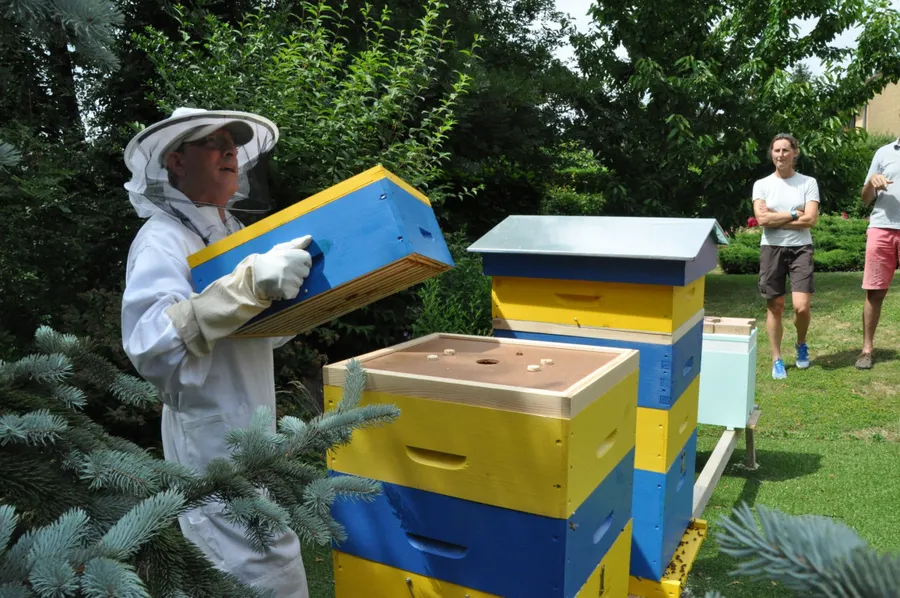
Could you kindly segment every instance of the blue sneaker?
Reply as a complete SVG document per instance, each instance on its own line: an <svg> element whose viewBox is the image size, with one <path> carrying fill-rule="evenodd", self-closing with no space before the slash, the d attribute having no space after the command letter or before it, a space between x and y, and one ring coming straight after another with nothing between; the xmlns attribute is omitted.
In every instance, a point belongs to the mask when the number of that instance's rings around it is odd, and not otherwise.
<svg viewBox="0 0 900 598"><path fill-rule="evenodd" d="M804 344L796 345L797 355L796 362L796 366L800 369L804 369L808 368L810 364L809 357L809 351L806 343L802 343Z"/></svg>
<svg viewBox="0 0 900 598"><path fill-rule="evenodd" d="M773 379L784 379L787 377L784 364L782 359L778 359L773 363L772 374Z"/></svg>

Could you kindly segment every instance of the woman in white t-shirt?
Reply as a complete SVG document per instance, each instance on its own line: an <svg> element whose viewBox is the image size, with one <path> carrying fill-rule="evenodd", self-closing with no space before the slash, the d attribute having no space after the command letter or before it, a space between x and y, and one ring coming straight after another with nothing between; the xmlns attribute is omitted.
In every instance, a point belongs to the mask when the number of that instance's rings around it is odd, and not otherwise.
<svg viewBox="0 0 900 598"><path fill-rule="evenodd" d="M806 337L810 321L810 298L814 291L813 243L810 229L817 222L819 201L818 185L814 178L796 172L795 167L799 152L799 143L790 134L778 134L770 143L769 154L776 169L772 174L754 183L752 195L754 213L761 228L759 293L767 300L767 328L773 359L772 377L778 379L787 377L781 355L782 319L786 289L786 277L790 277L795 326L797 331L796 364L799 369L809 368L809 354Z"/></svg>

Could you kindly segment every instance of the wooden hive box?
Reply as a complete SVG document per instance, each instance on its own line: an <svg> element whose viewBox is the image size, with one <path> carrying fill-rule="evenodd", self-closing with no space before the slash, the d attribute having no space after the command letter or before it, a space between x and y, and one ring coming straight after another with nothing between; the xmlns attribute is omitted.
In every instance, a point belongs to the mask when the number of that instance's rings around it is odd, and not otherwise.
<svg viewBox="0 0 900 598"><path fill-rule="evenodd" d="M355 432L351 443L332 452L328 459L330 475L357 475L383 481L384 492L371 503L340 501L331 512L348 530L349 539L337 548L340 553L409 573L500 596L531 595L573 597L587 582L630 522L638 377L638 354L632 350L568 345L449 334L433 334L356 358L368 374L362 404L387 403L400 407L401 417L390 425ZM324 367L326 409L334 409L342 397L347 361ZM529 371L528 365L540 365L539 371Z"/></svg>
<svg viewBox="0 0 900 598"><path fill-rule="evenodd" d="M699 219L550 216L510 216L469 247L469 251L481 254L484 272L492 277L492 310L494 318L514 322L523 321L623 331L674 334L703 310L706 273L716 267L717 242L728 242L715 220Z"/></svg>
<svg viewBox="0 0 900 598"><path fill-rule="evenodd" d="M580 326L523 320L511 320L503 318L494 318L492 323L494 337L582 344L639 350L640 359L640 377L638 395L639 408L672 409L699 375L703 343L704 313L701 309L671 334L611 329L591 326Z"/></svg>
<svg viewBox="0 0 900 598"><path fill-rule="evenodd" d="M633 507L634 526L630 572L630 576L655 581L661 581L678 549L683 536L692 519L693 493L696 456L697 434L694 429L666 473L638 469L635 471Z"/></svg>
<svg viewBox="0 0 900 598"><path fill-rule="evenodd" d="M414 596L418 598L503 598L499 595L488 593L446 582L435 578L417 574L353 556L336 550L333 554L335 598L396 598L400 596ZM627 598L633 581L628 574L632 537L632 524L630 520L601 561L575 596L575 598Z"/></svg>
<svg viewBox="0 0 900 598"><path fill-rule="evenodd" d="M272 306L240 328L233 336L285 336L298 334L421 282L451 268L454 264L428 198L379 165L257 222L190 256L188 260L196 293L200 292L217 279L229 273L248 255L267 251L277 244L308 234L314 238L308 250L313 255L313 266L296 299L274 302Z"/></svg>
<svg viewBox="0 0 900 598"><path fill-rule="evenodd" d="M724 426L731 429L745 428L755 404L758 332L755 319L720 317L709 317L705 320L702 346L704 366L700 379L698 422L703 424Z"/></svg>
<svg viewBox="0 0 900 598"><path fill-rule="evenodd" d="M494 320L494 337L502 338L633 349L639 352L639 376L635 468L663 473L668 470L697 425L700 385L699 368L702 339L702 317L697 317L684 328L673 344L671 335L612 331L600 329L553 325L538 322Z"/></svg>

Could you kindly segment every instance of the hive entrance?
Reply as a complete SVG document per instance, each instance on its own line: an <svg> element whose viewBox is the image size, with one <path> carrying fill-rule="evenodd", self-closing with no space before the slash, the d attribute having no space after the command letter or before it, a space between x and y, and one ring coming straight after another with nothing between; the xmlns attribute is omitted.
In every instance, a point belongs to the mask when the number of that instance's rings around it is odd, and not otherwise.
<svg viewBox="0 0 900 598"><path fill-rule="evenodd" d="M493 365L499 363L499 360L493 359L477 359L476 363L484 365Z"/></svg>

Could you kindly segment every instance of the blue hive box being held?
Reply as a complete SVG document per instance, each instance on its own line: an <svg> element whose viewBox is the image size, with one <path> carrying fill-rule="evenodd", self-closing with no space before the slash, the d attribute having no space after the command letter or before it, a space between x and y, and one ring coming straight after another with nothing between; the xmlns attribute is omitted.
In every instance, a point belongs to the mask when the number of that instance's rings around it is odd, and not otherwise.
<svg viewBox="0 0 900 598"><path fill-rule="evenodd" d="M307 249L314 257L311 271L295 299L274 302L272 306L240 328L233 336L282 336L298 334L407 288L452 268L454 264L428 198L383 167L376 166L253 224L188 257L196 293L200 292L217 279L231 272L248 255L265 252L278 244L309 234L314 239Z"/></svg>

